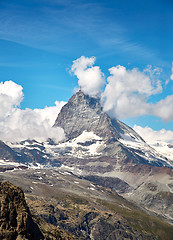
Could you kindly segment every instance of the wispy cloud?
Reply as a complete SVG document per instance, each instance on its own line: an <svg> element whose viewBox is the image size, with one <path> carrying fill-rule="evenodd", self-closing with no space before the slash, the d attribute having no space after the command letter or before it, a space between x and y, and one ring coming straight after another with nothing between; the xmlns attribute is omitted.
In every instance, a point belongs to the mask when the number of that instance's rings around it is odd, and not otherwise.
<svg viewBox="0 0 173 240"><path fill-rule="evenodd" d="M136 55L151 57L156 54L151 50L140 44L131 40L126 27L122 25L115 19L108 18L110 9L106 9L101 3L93 3L65 0L67 1L45 1L41 4L35 4L34 6L35 1L31 2L34 7L32 8L28 5L21 4L17 6L10 4L4 4L4 7L0 9L0 38L6 40L12 41L29 46L43 49L51 51L65 51L67 52L72 51L79 45L85 44L86 36L89 41L97 46L106 50L110 53L114 50L120 50L124 52L129 52Z"/></svg>

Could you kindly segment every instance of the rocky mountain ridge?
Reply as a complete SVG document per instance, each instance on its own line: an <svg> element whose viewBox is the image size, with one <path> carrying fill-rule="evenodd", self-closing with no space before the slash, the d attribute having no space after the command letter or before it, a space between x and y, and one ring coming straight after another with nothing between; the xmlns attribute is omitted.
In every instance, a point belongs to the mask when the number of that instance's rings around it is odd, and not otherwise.
<svg viewBox="0 0 173 240"><path fill-rule="evenodd" d="M133 130L129 127L123 123L115 119L111 119L103 110L100 103L100 99L91 97L85 94L80 90L75 94L73 95L65 106L61 110L57 118L53 127L57 127L58 126L64 129L67 140L72 139L77 137L83 133L83 131L92 132L94 133L103 139L106 139L110 141L115 141L122 138L121 134L123 134L128 131L132 137L144 142L144 140Z"/></svg>
<svg viewBox="0 0 173 240"><path fill-rule="evenodd" d="M6 144L2 142L0 144L0 151L1 155L0 166L10 166L10 162L14 162L18 163L18 166L22 164L25 166L37 166L44 165L59 166L67 159L75 158L78 159L84 159L86 158L91 159L108 158L114 159L114 164L116 168L124 166L126 164L138 164L158 166L160 167L164 166L173 168L173 161L158 153L155 149L151 147L132 129L125 124L118 120L110 118L107 114L103 112L99 99L92 98L80 91L73 95L67 104L63 107L56 120L54 126L62 127L64 129L66 136L66 140L57 144L50 139L44 143L40 143L34 140L27 140L16 144L8 143Z"/></svg>

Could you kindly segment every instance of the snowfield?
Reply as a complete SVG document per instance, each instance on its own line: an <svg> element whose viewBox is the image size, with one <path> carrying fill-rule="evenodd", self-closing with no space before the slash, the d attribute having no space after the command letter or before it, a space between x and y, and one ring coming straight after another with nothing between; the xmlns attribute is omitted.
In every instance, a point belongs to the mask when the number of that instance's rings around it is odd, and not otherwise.
<svg viewBox="0 0 173 240"><path fill-rule="evenodd" d="M34 151L39 154L45 159L57 159L62 156L67 156L82 159L88 157L92 158L101 156L107 146L105 141L100 137L92 132L83 131L83 133L77 137L71 140L65 142L55 143L51 143L50 141L44 142L38 142L34 140L27 140L20 143L11 143L7 142L6 144L10 147L20 156L22 151L27 154ZM154 163L158 166L162 165L173 168L173 145L163 142L150 142L146 143L143 139L138 137L138 135L134 135L133 131L128 130L123 133L125 134L121 134L122 139L118 139L118 141L127 147L133 152L134 152L139 156L145 159L149 163ZM42 168L47 167L45 163L40 162L33 163L31 162L26 165L31 168ZM7 165L19 166L19 163L10 162L6 160L0 160L0 165Z"/></svg>
<svg viewBox="0 0 173 240"><path fill-rule="evenodd" d="M135 150L135 153L144 158L150 162L158 161L165 164L164 165L164 166L171 167L173 168L173 147L171 148L168 143L161 142L159 143L147 143L140 140L129 134L121 134L121 135L123 139L118 140L127 147Z"/></svg>

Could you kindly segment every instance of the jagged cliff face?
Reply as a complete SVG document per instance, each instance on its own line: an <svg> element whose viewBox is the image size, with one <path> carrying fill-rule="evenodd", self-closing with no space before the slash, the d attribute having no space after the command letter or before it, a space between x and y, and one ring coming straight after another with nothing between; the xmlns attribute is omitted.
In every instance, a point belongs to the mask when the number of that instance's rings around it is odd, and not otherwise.
<svg viewBox="0 0 173 240"><path fill-rule="evenodd" d="M134 131L126 125L121 122L117 120L112 120L105 112L104 113L100 104L100 99L93 98L85 95L81 90L74 95L73 95L66 105L62 109L57 118L55 122L54 127L61 127L64 129L67 139L72 139L77 137L83 133L83 131L93 132L102 138L112 140L116 140L122 138L121 134L123 134L128 131L137 138L143 141L143 139Z"/></svg>
<svg viewBox="0 0 173 240"><path fill-rule="evenodd" d="M55 122L54 127L58 126L63 128L65 132L67 139L72 139L77 137L83 133L83 131L93 132L97 135L104 138L109 138L109 139L113 138L117 139L121 137L119 133L113 126L111 122L111 119L102 111L99 99L92 98L87 95L86 95L81 91L79 91L79 92L72 96L70 100L68 102L62 109L57 118Z"/></svg>
<svg viewBox="0 0 173 240"><path fill-rule="evenodd" d="M21 189L17 187L14 186L8 182L1 182L0 185L0 210L1 208L0 215L0 239L6 239L10 240L15 239L34 239L32 240L40 239L44 239L44 238L40 230L37 225L33 220L31 216L30 212L25 200L24 195Z"/></svg>

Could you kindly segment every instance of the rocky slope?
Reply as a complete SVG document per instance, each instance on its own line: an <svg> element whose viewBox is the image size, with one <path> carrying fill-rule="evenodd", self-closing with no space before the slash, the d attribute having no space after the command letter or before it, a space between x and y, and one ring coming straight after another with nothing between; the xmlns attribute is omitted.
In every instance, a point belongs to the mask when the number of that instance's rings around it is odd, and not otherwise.
<svg viewBox="0 0 173 240"><path fill-rule="evenodd" d="M45 239L78 239L82 240L86 239L91 240L105 240L120 239L146 240L153 239L172 240L173 229L172 226L150 213L146 213L145 211L124 199L107 187L102 187L66 171L55 169L42 169L37 170L30 169L23 171L18 170L1 174L4 179L9 180L23 188L26 196L26 200L32 214L34 221L36 221L39 228Z"/></svg>

